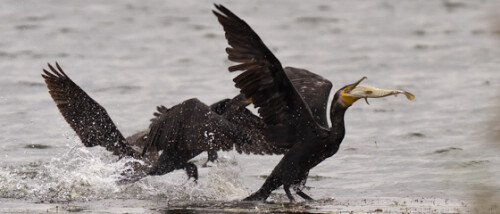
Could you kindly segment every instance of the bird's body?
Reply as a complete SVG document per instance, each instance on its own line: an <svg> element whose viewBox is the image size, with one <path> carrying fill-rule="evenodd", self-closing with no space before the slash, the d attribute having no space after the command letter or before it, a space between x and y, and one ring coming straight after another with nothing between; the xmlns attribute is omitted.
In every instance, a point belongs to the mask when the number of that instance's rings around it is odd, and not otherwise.
<svg viewBox="0 0 500 214"><path fill-rule="evenodd" d="M293 186L297 194L307 200L312 200L312 198L303 193L300 186L304 184L311 169L324 160L337 152L345 134L344 117L346 110L360 97L354 97L348 94L365 78L341 88L335 94L331 103L330 116L331 127L328 127L328 122L326 116L326 107L332 83L318 75L303 69L292 69L300 72L301 79L310 85L303 87L294 83L293 74L286 71L291 69L283 68L280 62L247 23L241 19L222 5L215 5L218 11L213 11L224 30L226 38L230 47L226 49L229 60L240 64L229 67L229 72L244 71L233 79L237 88L247 97L252 99L255 106L259 108L259 113L266 125L265 130L266 139L277 146L289 149L260 189L244 200L266 200L272 191L283 185L288 198L293 201L289 188Z"/></svg>
<svg viewBox="0 0 500 214"><path fill-rule="evenodd" d="M44 70L43 76L51 95L64 118L80 138L83 144L88 147L97 146L102 146L120 157L128 156L144 160L146 165L135 166L134 174L128 176L123 182L130 182L135 181L147 175L161 175L177 169L185 169L189 177L198 178L196 166L188 161L206 150L209 154L209 159L214 160L217 156L216 150L232 148L235 144L250 148L246 143L250 141L245 134L241 133L239 129L248 129L248 127L241 127L247 123L230 123L228 119L234 121L234 117L243 114L248 114L244 107L249 104L240 95L232 99L225 99L209 106L194 98L185 101L170 108L159 105L149 128L126 138L121 133L107 113L105 109L94 100L65 74L61 67L57 63L55 68L49 64L50 71ZM163 134L161 139L152 144L151 137L159 134ZM262 153L274 152L272 149L263 150L253 149ZM160 156L160 150L164 150ZM210 145L209 147L201 145Z"/></svg>
<svg viewBox="0 0 500 214"><path fill-rule="evenodd" d="M308 130L303 137L293 145L276 166L261 188L256 192L244 200L265 200L272 191L283 185L288 197L293 201L293 197L288 188L293 187L297 194L307 200L313 199L302 192L302 188L306 181L310 170L327 158L332 156L338 151L345 134L344 117L347 108L338 105L333 108L331 119L333 127L329 130L320 129L315 131L313 130Z"/></svg>
<svg viewBox="0 0 500 214"><path fill-rule="evenodd" d="M55 68L49 65L50 71L45 70L43 75L50 93L62 115L79 137L86 147L102 146L120 157L128 156L143 160L147 164L135 166L134 174L128 176L123 182L132 182L148 175L162 175L177 169L185 169L189 177L197 178L197 168L189 160L207 150L208 155L208 161L216 161L218 150L230 150L234 148L238 153L267 155L274 154L284 154L290 148L278 146L267 141L265 137L265 125L262 119L245 108L250 103L240 94L231 99L224 99L208 106L196 98L190 99L168 108L159 105L149 128L125 138L110 118L105 109L94 100L65 74L57 63ZM287 73L292 76L293 84L303 89L302 94L312 88L311 78L304 78L309 71L287 67ZM325 84L328 89L331 85Z"/></svg>
<svg viewBox="0 0 500 214"><path fill-rule="evenodd" d="M168 109L165 108L157 113L157 118L152 119L145 146L142 154L145 155L151 151L153 152L162 151L157 162L152 165L152 169L146 174L151 175L159 175L167 173L180 168L186 169L189 175L197 180L197 173L196 166L188 161L194 157L205 151L230 150L234 145L245 144L250 142L247 136L234 124L228 121L222 116L211 110L211 108L195 98L185 101Z"/></svg>

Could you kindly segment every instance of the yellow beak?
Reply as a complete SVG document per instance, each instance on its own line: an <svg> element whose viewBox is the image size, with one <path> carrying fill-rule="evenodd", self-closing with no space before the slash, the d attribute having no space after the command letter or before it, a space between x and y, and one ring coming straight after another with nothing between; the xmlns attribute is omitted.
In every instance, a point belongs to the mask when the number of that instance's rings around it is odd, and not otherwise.
<svg viewBox="0 0 500 214"><path fill-rule="evenodd" d="M343 101L347 104L351 105L356 101L362 97L353 96L349 93L353 90L364 80L368 78L366 77L362 77L361 79L354 83L348 85L343 89L341 93Z"/></svg>

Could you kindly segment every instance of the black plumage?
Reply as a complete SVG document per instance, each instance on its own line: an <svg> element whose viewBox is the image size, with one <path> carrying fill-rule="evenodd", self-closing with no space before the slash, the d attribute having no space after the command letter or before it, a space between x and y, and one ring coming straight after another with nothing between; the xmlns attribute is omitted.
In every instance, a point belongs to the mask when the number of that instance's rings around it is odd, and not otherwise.
<svg viewBox="0 0 500 214"><path fill-rule="evenodd" d="M362 79L356 83L345 86L336 92L332 101L330 112L331 127L329 127L326 115L326 107L332 85L329 81L315 74L303 69L283 68L280 62L247 23L238 17L222 5L215 5L218 11L213 11L225 32L225 36L230 47L226 48L228 59L239 64L229 67L229 71L244 71L234 79L235 84L245 96L251 98L265 124L264 135L269 142L279 147L289 149L258 191L244 200L266 200L272 191L283 185L286 193L290 200L295 200L288 189L293 186L297 194L307 200L313 199L301 191L310 169L337 152L345 134L344 119L345 112L358 98L350 97L347 92L355 87Z"/></svg>
<svg viewBox="0 0 500 214"><path fill-rule="evenodd" d="M139 157L138 152L132 149L111 119L104 108L94 100L65 74L61 67L56 63L57 70L49 64L48 65L50 72L44 69L42 76L44 78L50 94L64 118L80 138L83 144L88 147L99 145L104 147L108 150L121 157L126 156Z"/></svg>
<svg viewBox="0 0 500 214"><path fill-rule="evenodd" d="M206 105L196 99L190 99L165 111L160 113L157 118L152 120L150 127L150 131L147 138L147 142L143 151L144 156L150 147L155 149L152 151L163 151L158 160L153 166L152 170L148 174L153 175L164 174L179 168L179 167L186 168L191 176L196 177L195 166L187 161L204 151L231 150L233 145L249 143L248 137L233 124L214 112Z"/></svg>
<svg viewBox="0 0 500 214"><path fill-rule="evenodd" d="M238 153L255 154L283 154L286 150L268 143L263 136L263 129L264 125L261 119L253 114L244 106L249 103L242 94L235 97L236 98L221 101L215 104L211 108L196 99L191 99L162 112L160 111L157 118L152 120L143 155L151 148L155 151L163 151L156 163L148 174L153 175L167 173L180 167L186 168L189 174L195 175L196 167L187 161L204 151L227 151L235 149Z"/></svg>
<svg viewBox="0 0 500 214"><path fill-rule="evenodd" d="M56 63L56 68L48 64L50 71L44 69L42 74L51 95L62 115L79 137L86 147L101 146L121 157L127 156L142 159L146 162L147 166L138 166L133 174L123 182L130 182L135 181L147 175L161 175L176 169L185 169L189 177L198 178L196 166L188 161L205 150L209 153L209 160L217 159L217 150L231 150L235 144L237 151L242 152L260 154L271 154L280 153L281 149L277 149L272 145L267 145L258 127L263 125L260 119L244 108L250 103L241 94L232 99L225 99L210 106L206 105L197 99L190 99L170 108L159 106L153 118L149 129L137 133L125 139L103 107L94 100L65 74L61 67ZM159 156L158 151L163 151Z"/></svg>

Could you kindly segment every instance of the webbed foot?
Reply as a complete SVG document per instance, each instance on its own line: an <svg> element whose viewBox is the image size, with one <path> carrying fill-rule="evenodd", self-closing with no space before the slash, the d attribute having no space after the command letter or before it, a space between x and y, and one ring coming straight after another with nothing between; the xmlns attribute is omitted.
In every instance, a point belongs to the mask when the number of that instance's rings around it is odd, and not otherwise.
<svg viewBox="0 0 500 214"><path fill-rule="evenodd" d="M303 192L299 190L300 191L296 191L297 196L298 195L307 201L313 201L315 200Z"/></svg>

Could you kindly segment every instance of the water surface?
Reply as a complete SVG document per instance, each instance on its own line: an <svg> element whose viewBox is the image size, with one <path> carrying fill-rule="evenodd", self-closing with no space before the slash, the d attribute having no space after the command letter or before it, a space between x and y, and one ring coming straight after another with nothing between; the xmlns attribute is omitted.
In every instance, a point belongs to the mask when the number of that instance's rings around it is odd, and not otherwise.
<svg viewBox="0 0 500 214"><path fill-rule="evenodd" d="M221 161L207 168L200 168L200 181L196 185L181 170L162 176L149 177L129 186L115 184L129 159L119 161L102 148L84 148L61 116L49 95L40 75L47 62L58 61L69 76L105 108L124 135L128 136L146 128L156 105L171 106L189 98L196 97L209 104L238 93L231 82L234 75L227 72L228 63L224 50L227 45L221 27L211 13L213 2L179 1L28 1L6 0L0 9L0 133L0 212L137 212L214 211L233 212L238 209L248 212L266 212L281 207L283 212L291 207L298 212L376 212L456 212L474 209L478 202L497 197L500 189L500 164L498 139L489 137L500 130L496 120L500 106L500 51L499 32L493 28L493 16L500 6L496 0L416 1L378 0L372 1L256 1L248 2L220 1L247 21L259 34L284 65L306 68L331 80L335 89L367 75L366 84L384 88L409 90L417 96L411 103L402 97L372 100L370 105L360 102L351 107L346 116L347 133L339 152L311 170L307 192L319 202L308 204L240 204L234 201L244 198L259 187L282 156L239 155L235 152L221 153ZM287 201L283 190L276 190L269 201ZM206 155L202 155L194 160L198 166L205 161ZM488 205L478 207L488 210Z"/></svg>

